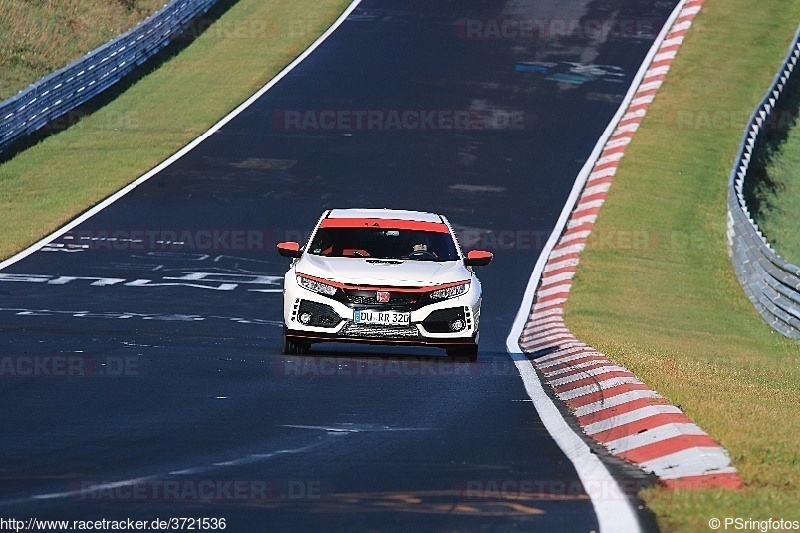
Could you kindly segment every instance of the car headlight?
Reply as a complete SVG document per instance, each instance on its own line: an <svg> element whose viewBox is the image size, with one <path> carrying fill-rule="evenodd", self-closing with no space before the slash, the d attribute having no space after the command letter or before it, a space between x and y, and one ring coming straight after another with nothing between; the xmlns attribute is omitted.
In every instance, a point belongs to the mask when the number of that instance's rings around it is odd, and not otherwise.
<svg viewBox="0 0 800 533"><path fill-rule="evenodd" d="M432 299L446 299L458 297L468 292L470 287L470 282L466 282L460 284L436 290L431 292L430 295Z"/></svg>
<svg viewBox="0 0 800 533"><path fill-rule="evenodd" d="M297 275L297 281L298 285L314 292L328 296L333 296L338 290L336 286L319 281L315 279L309 278L301 275Z"/></svg>

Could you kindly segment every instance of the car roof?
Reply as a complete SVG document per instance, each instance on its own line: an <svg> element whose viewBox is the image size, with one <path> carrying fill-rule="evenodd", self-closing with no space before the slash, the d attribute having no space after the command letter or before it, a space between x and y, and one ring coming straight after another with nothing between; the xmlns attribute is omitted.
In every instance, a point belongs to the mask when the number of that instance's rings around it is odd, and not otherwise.
<svg viewBox="0 0 800 533"><path fill-rule="evenodd" d="M375 219L406 220L424 222L434 222L439 223L443 222L443 218L439 215L431 213L418 211L387 209L367 209L355 208L353 209L334 209L329 212L326 218L358 218Z"/></svg>

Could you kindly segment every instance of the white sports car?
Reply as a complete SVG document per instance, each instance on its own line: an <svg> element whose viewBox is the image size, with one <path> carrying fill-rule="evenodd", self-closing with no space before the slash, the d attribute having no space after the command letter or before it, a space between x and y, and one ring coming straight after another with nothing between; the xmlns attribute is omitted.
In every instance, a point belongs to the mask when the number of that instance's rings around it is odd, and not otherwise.
<svg viewBox="0 0 800 533"><path fill-rule="evenodd" d="M293 260L284 282L284 320L283 353L294 354L307 353L311 344L325 341L388 344L427 345L445 348L448 355L477 359L481 298L481 285L472 267L490 264L492 253L474 250L464 256L448 221L443 216L424 212L381 209L334 209L323 213L304 248L298 242L283 242L276 245L280 254Z"/></svg>

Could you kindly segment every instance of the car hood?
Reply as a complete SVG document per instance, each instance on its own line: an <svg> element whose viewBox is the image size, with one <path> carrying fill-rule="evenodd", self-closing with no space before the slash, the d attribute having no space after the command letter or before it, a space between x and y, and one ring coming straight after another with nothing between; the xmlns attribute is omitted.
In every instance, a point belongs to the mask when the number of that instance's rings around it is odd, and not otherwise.
<svg viewBox="0 0 800 533"><path fill-rule="evenodd" d="M295 273L301 273L347 284L358 285L421 286L428 286L457 281L467 280L471 278L471 274L464 266L462 261L439 262L410 260L402 261L353 258L330 258L305 254L295 265Z"/></svg>

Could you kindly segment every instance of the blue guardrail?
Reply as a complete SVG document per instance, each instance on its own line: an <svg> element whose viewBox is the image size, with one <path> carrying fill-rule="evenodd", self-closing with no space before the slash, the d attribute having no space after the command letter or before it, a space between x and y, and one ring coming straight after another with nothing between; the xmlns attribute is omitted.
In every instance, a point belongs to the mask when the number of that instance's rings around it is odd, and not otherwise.
<svg viewBox="0 0 800 533"><path fill-rule="evenodd" d="M15 141L36 131L103 92L151 57L181 34L188 22L208 11L218 0L174 0L132 29L63 68L49 75L0 104L0 153Z"/></svg>
<svg viewBox="0 0 800 533"><path fill-rule="evenodd" d="M785 60L766 95L751 117L744 135L729 181L727 207L727 235L731 261L738 278L745 292L763 318L776 330L789 338L800 338L800 267L789 263L776 254L759 230L750 213L745 200L744 185L749 173L751 158L763 139L762 132L770 123L770 119L788 83L796 81L792 78L800 56L800 29L798 29Z"/></svg>

